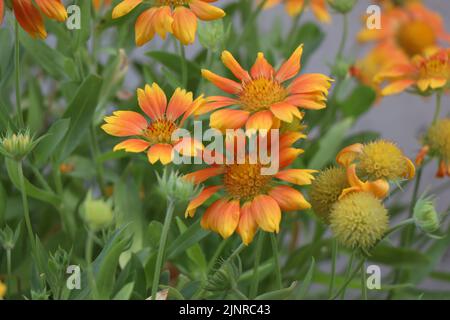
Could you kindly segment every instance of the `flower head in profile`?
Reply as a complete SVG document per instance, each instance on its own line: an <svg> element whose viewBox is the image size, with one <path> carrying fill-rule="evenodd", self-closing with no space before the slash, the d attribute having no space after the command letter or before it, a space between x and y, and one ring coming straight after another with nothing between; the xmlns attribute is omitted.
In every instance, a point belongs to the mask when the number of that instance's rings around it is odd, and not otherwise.
<svg viewBox="0 0 450 320"><path fill-rule="evenodd" d="M258 227L267 232L279 232L282 211L291 211L307 209L311 207L302 194L297 190L288 184L301 185L308 185L312 183L314 170L300 169L286 169L302 151L291 146L294 142L303 137L298 131L280 135L279 150L279 166L281 170L272 175L263 174L262 169L264 167L259 158L253 162L248 159L250 154L246 153L245 160L240 162L234 161L232 163L221 161L225 164L213 164L209 167L187 174L185 178L198 184L214 177L220 176L222 183L207 187L194 199L190 203L186 211L186 216L193 217L197 209L211 198L216 197L215 201L209 205L201 220L202 227L218 233L224 238L228 238L236 231L241 237L244 244L248 245L252 241Z"/></svg>
<svg viewBox="0 0 450 320"><path fill-rule="evenodd" d="M382 90L382 95L391 95L400 93L408 89L412 89L421 93L425 93L431 90L435 90L445 88L450 85L450 49L433 49L422 55L418 55L411 59L410 63L404 63L396 64L386 69L377 76L378 81L386 81L387 85Z"/></svg>
<svg viewBox="0 0 450 320"><path fill-rule="evenodd" d="M67 18L67 12L61 0L14 0L12 3L12 10L14 13L16 19L20 25L31 37L44 39L48 36L44 25L44 21L41 13L51 19L61 22L65 21ZM6 0L0 0L0 25L3 20Z"/></svg>
<svg viewBox="0 0 450 320"><path fill-rule="evenodd" d="M146 85L144 89L138 89L137 92L139 106L148 118L148 119L139 113L132 111L115 111L112 116L105 117L105 124L102 125L102 129L109 134L118 137L132 137L114 146L114 151L123 150L136 153L147 151L148 161L153 164L159 160L164 165L172 161L174 151L180 151L185 153L185 155L194 155L203 148L202 144L188 137L173 141L172 134L178 129L182 127L185 121L203 102L203 97L193 100L192 93L180 88L176 89L170 101L168 101L164 92L155 82L151 85Z"/></svg>
<svg viewBox="0 0 450 320"><path fill-rule="evenodd" d="M222 52L222 61L238 80L236 81L222 77L208 70L202 70L203 77L211 82L220 89L233 96L214 96L208 98L208 103L197 110L196 115L214 111L210 117L210 126L219 130L240 128L244 126L248 129L265 129L278 128L281 121L292 123L296 118L302 119L303 115L300 109L322 109L326 107L326 100L332 79L322 74L306 74L296 77L300 70L300 62L304 46L299 46L288 60L283 63L279 69L275 70L265 58L263 54L259 52L255 63L249 72L242 68L229 51ZM224 108L236 105L236 109ZM289 84L285 83L295 77Z"/></svg>
<svg viewBox="0 0 450 320"><path fill-rule="evenodd" d="M351 249L361 249L366 251L373 247L384 235L388 231L389 219L387 211L380 200L375 197L370 193L361 192L351 194L335 203L330 214L330 227L337 240L343 245Z"/></svg>
<svg viewBox="0 0 450 320"><path fill-rule="evenodd" d="M225 11L209 4L217 0L157 0L149 2L142 0L124 0L114 8L112 15L113 19L119 18L126 15L138 6L146 7L145 9L139 16L136 22L135 29L135 40L137 45L141 46L153 39L157 33L164 40L169 32L172 34L184 45L192 44L195 40L195 36L197 28L197 19L205 21L217 20L225 16Z"/></svg>
<svg viewBox="0 0 450 320"><path fill-rule="evenodd" d="M424 146L417 157L416 162L418 165L422 164L425 157L428 153L431 156L438 158L439 162L438 171L436 175L441 178L446 176L450 176L450 118L445 118L437 121L430 127L425 135L424 140Z"/></svg>
<svg viewBox="0 0 450 320"><path fill-rule="evenodd" d="M350 70L351 75L363 84L370 87L376 91L379 98L381 95L381 82L378 75L398 64L408 64L409 60L408 56L388 43L384 43L376 46L372 49L362 58L356 61Z"/></svg>
<svg viewBox="0 0 450 320"><path fill-rule="evenodd" d="M430 10L420 3L416 2L412 2L402 6L398 6L391 8L385 8L381 16L381 20L382 28L369 29L365 26L359 34L358 39L362 42L368 42L383 43L387 42L401 50L410 57L424 52L431 47L437 47L441 43L446 43L450 42L450 35L445 29L442 17L437 13Z"/></svg>
<svg viewBox="0 0 450 320"><path fill-rule="evenodd" d="M305 8L307 6L309 7L317 19L322 22L331 22L331 17L328 11L327 7L326 0L267 0L265 7L270 8L281 3L285 5L286 12L291 16L296 16L300 14Z"/></svg>

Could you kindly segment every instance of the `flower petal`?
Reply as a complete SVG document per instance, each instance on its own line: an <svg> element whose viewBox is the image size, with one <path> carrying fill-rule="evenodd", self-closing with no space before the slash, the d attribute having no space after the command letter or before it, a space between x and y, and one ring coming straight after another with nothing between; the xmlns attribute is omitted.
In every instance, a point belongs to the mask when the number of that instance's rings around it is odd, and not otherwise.
<svg viewBox="0 0 450 320"><path fill-rule="evenodd" d="M413 85L415 83L414 80L406 79L402 79L404 80L399 80L391 82L391 83L382 90L381 94L384 96L394 95L402 92ZM426 90L421 90L424 91Z"/></svg>
<svg viewBox="0 0 450 320"><path fill-rule="evenodd" d="M200 206L205 202L218 191L223 187L221 186L209 186L211 187L204 188L197 197L191 200L185 212L185 217L194 217L196 209Z"/></svg>
<svg viewBox="0 0 450 320"><path fill-rule="evenodd" d="M194 43L195 39L195 36L197 28L197 17L192 11L187 8L183 6L179 6L174 9L173 15L173 21L172 28L174 36L184 45L188 45Z"/></svg>
<svg viewBox="0 0 450 320"><path fill-rule="evenodd" d="M276 200L282 211L292 211L303 210L311 208L310 204L304 197L300 192L293 188L284 185L280 185L275 187L269 191L269 196Z"/></svg>
<svg viewBox="0 0 450 320"><path fill-rule="evenodd" d="M267 232L274 232L278 233L281 219L281 211L279 206L277 202L271 197L267 195L257 195L253 200L251 204L251 209L254 217L257 223L261 229Z"/></svg>
<svg viewBox="0 0 450 320"><path fill-rule="evenodd" d="M316 170L298 169L289 169L278 172L275 176L277 178L294 184L301 185L310 185L314 179L314 176L311 174L317 172Z"/></svg>
<svg viewBox="0 0 450 320"><path fill-rule="evenodd" d="M165 165L171 162L173 158L173 149L172 145L168 144L163 144L159 143L152 146L150 148L147 153L148 159L151 164L152 164L156 163L159 159L163 165Z"/></svg>
<svg viewBox="0 0 450 320"><path fill-rule="evenodd" d="M240 214L239 201L237 200L233 200L228 202L223 199L217 201L207 209L202 219L201 223L203 228L209 229L218 233L225 239L226 239L232 235L238 226Z"/></svg>
<svg viewBox="0 0 450 320"><path fill-rule="evenodd" d="M35 0L36 3L44 14L48 17L52 19L56 20L60 22L64 22L67 18L68 17L67 12L64 6L61 2L61 0Z"/></svg>
<svg viewBox="0 0 450 320"><path fill-rule="evenodd" d="M194 157L202 155L202 152L204 149L203 143L191 137L185 137L176 142L174 146L174 151L182 155L183 156L189 156Z"/></svg>
<svg viewBox="0 0 450 320"><path fill-rule="evenodd" d="M308 137L306 135L300 132L292 131L290 131L285 133L280 136L279 149L281 150L285 148L287 148L291 146L300 139Z"/></svg>
<svg viewBox="0 0 450 320"><path fill-rule="evenodd" d="M0 0L0 25L2 24L4 16L4 0Z"/></svg>
<svg viewBox="0 0 450 320"><path fill-rule="evenodd" d="M146 119L140 114L136 112L132 111L115 111L112 116L105 117L104 120L106 123L101 128L107 133L111 135L121 137L137 135L141 135L144 129L146 129L148 124Z"/></svg>
<svg viewBox="0 0 450 320"><path fill-rule="evenodd" d="M276 74L276 80L280 82L283 82L292 78L299 73L301 66L301 58L303 51L303 45L300 45L286 62L284 62Z"/></svg>
<svg viewBox="0 0 450 320"><path fill-rule="evenodd" d="M328 90L331 86L332 79L325 75L321 74L305 74L300 76L293 81L289 87L289 91L294 94L306 93L315 92L319 92L328 93Z"/></svg>
<svg viewBox="0 0 450 320"><path fill-rule="evenodd" d="M270 109L275 116L276 117L281 120L290 123L294 120L294 116L300 119L303 117L297 107L289 103L285 102L278 102L280 103L273 104L270 108Z"/></svg>
<svg viewBox="0 0 450 320"><path fill-rule="evenodd" d="M152 40L155 34L154 26L153 21L153 17L156 11L156 8L151 8L147 10L140 14L136 21L135 26L135 42L137 46L141 46L148 42Z"/></svg>
<svg viewBox="0 0 450 320"><path fill-rule="evenodd" d="M233 105L239 104L238 100L227 97L221 96L211 96L206 99L206 103L196 109L195 114L196 115L200 115L225 107Z"/></svg>
<svg viewBox="0 0 450 320"><path fill-rule="evenodd" d="M203 182L212 177L218 176L224 172L224 168L221 166L213 166L215 167L211 167L199 170L185 175L184 178L188 181L190 181L195 184L199 184Z"/></svg>
<svg viewBox="0 0 450 320"><path fill-rule="evenodd" d="M270 111L260 111L251 115L248 119L246 123L246 128L247 130L251 129L260 130L267 130L267 131L271 129L273 125L273 113Z"/></svg>
<svg viewBox="0 0 450 320"><path fill-rule="evenodd" d="M167 99L165 94L159 86L155 83L153 83L152 86L146 85L144 90L139 88L137 91L139 107L153 120L159 119L164 117L165 112L167 104Z"/></svg>
<svg viewBox="0 0 450 320"><path fill-rule="evenodd" d="M241 211L239 223L236 231L240 235L242 240L245 245L249 245L252 241L256 232L258 226L253 215L251 208L251 202L247 202L242 205L240 211Z"/></svg>
<svg viewBox="0 0 450 320"><path fill-rule="evenodd" d="M272 79L273 75L274 76L275 72L272 66L265 58L263 53L259 52L256 59L255 63L252 67L250 71L250 73L253 79L256 79L262 77L268 79Z"/></svg>
<svg viewBox="0 0 450 320"><path fill-rule="evenodd" d="M237 129L243 127L247 121L249 117L250 113L246 111L240 110L226 109L218 110L211 114L210 119L210 126L219 130L232 129Z"/></svg>
<svg viewBox="0 0 450 320"><path fill-rule="evenodd" d="M47 37L47 35L42 17L39 11L33 4L31 0L16 0L12 2L13 6L13 9L16 19L20 25L31 37L35 38L39 38L43 39Z"/></svg>
<svg viewBox="0 0 450 320"><path fill-rule="evenodd" d="M157 10L153 16L152 22L154 27L155 32L163 39L167 38L166 37L167 33L171 33L173 32L172 27L174 20L172 16L172 12L170 7L168 6L162 6L155 9Z"/></svg>
<svg viewBox="0 0 450 320"><path fill-rule="evenodd" d="M364 147L363 144L357 143L346 147L340 151L336 157L336 162L340 165L346 167L348 167L358 156L358 155L362 153Z"/></svg>
<svg viewBox="0 0 450 320"><path fill-rule="evenodd" d="M202 76L206 79L211 82L217 87L222 90L230 94L237 94L242 91L242 85L234 81L220 76L208 70L202 69Z"/></svg>
<svg viewBox="0 0 450 320"><path fill-rule="evenodd" d="M128 139L118 144L114 147L113 151L124 150L127 152L137 153L145 151L150 145L150 143L144 140L140 139Z"/></svg>
<svg viewBox="0 0 450 320"><path fill-rule="evenodd" d="M224 64L239 80L244 81L250 81L251 79L249 74L248 71L244 70L241 65L237 61L229 51L223 51L221 58Z"/></svg>
<svg viewBox="0 0 450 320"><path fill-rule="evenodd" d="M219 19L225 16L225 12L221 9L214 6L210 5L205 1L197 0L194 0L190 1L189 6L198 18L204 21L208 21L215 20ZM209 2L211 1L206 1Z"/></svg>
<svg viewBox="0 0 450 320"><path fill-rule="evenodd" d="M177 88L171 98L167 108L166 113L167 118L174 121L178 119L181 115L185 113L192 104L193 102L193 96L192 92L188 92L183 89Z"/></svg>
<svg viewBox="0 0 450 320"><path fill-rule="evenodd" d="M119 18L129 13L130 12L144 0L124 0L116 6L113 10L112 14L112 18L115 19Z"/></svg>

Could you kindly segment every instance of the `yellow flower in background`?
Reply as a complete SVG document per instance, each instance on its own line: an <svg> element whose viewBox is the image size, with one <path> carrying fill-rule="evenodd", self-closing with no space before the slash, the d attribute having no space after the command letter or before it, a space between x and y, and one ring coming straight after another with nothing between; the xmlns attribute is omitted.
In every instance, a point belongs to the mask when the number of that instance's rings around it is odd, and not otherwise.
<svg viewBox="0 0 450 320"><path fill-rule="evenodd" d="M226 51L222 52L222 61L238 80L238 82L218 75L208 70L202 70L202 75L220 89L234 97L220 96L209 97L207 104L196 111L198 115L214 111L210 117L210 126L219 130L240 128L244 126L248 129L265 129L278 128L281 121L292 123L296 118L302 119L303 115L300 109L322 109L326 107L326 100L332 80L328 76L321 74L306 74L296 77L289 85L285 82L297 76L301 68L300 62L304 46L299 46L285 63L276 71L265 58L263 53L258 53L256 61L249 72L242 68L230 52ZM237 109L223 108L236 105Z"/></svg>
<svg viewBox="0 0 450 320"><path fill-rule="evenodd" d="M445 118L437 121L429 128L424 138L424 146L416 159L416 164L421 165L426 155L429 154L438 158L439 162L438 170L436 176L440 178L447 176L450 176L450 118Z"/></svg>
<svg viewBox="0 0 450 320"><path fill-rule="evenodd" d="M259 160L255 163L249 163L247 154L245 163L240 164L236 161L231 164L214 164L209 167L186 175L185 178L194 183L199 184L211 178L220 176L222 180L221 184L207 187L194 199L190 202L186 211L186 216L193 217L197 209L216 194L220 194L220 198L211 204L206 210L201 221L202 227L218 233L224 238L230 237L235 231L241 236L243 243L247 245L251 243L258 227L265 232L279 232L282 211L294 211L307 209L311 206L301 193L286 183L302 186L312 184L314 170L300 169L286 169L303 150L290 147L293 143L304 136L300 133L292 132L280 136L279 151L279 160L281 171L273 175L263 175L260 170L264 167Z"/></svg>
<svg viewBox="0 0 450 320"><path fill-rule="evenodd" d="M384 235L388 231L389 221L388 212L380 200L369 193L362 192L351 194L337 202L333 207L330 216L330 227L338 242L351 249L358 249L367 250L373 247Z"/></svg>
<svg viewBox="0 0 450 320"><path fill-rule="evenodd" d="M296 16L300 14L306 8L304 7L309 7L317 19L322 22L331 22L331 17L328 11L327 7L326 0L267 0L265 7L270 8L281 3L285 5L286 12L291 16Z"/></svg>
<svg viewBox="0 0 450 320"><path fill-rule="evenodd" d="M67 13L65 8L61 1L62 0L14 0L12 3L12 9L16 19L20 25L31 37L43 39L47 37L47 34L41 12L42 13L49 18L61 22L65 21L67 18ZM0 24L2 23L4 15L5 5L5 0L0 0Z"/></svg>
<svg viewBox="0 0 450 320"><path fill-rule="evenodd" d="M320 173L312 183L309 195L312 208L318 217L322 219L325 223L329 223L329 217L332 207L338 200L344 190L350 187L347 177L346 169L342 167L331 167L320 172Z"/></svg>
<svg viewBox="0 0 450 320"><path fill-rule="evenodd" d="M431 90L441 89L447 87L450 83L450 49L430 49L426 54L415 56L409 63L397 64L386 69L377 76L377 81L387 81L387 86L382 89L382 95L391 95L400 93L409 88L414 88L422 93Z"/></svg>
<svg viewBox="0 0 450 320"><path fill-rule="evenodd" d="M135 38L137 46L141 46L150 41L151 41L157 33L162 39L166 38L167 33L171 33L184 45L192 44L195 40L195 36L197 28L197 19L205 21L217 20L225 16L225 12L221 9L211 5L212 2L216 2L216 0L156 0L150 4L143 0L124 0L114 8L112 14L113 20L126 15L141 4L147 8L142 12L137 19L135 27Z"/></svg>
<svg viewBox="0 0 450 320"><path fill-rule="evenodd" d="M411 3L401 7L383 10L381 17L382 29L370 29L365 27L359 32L358 39L363 42L369 42L382 43L387 42L397 47L409 56L412 56L423 53L431 47L437 47L441 43L450 43L450 35L445 29L442 17L436 12L432 11L419 3Z"/></svg>
<svg viewBox="0 0 450 320"><path fill-rule="evenodd" d="M357 60L350 70L351 75L358 79L363 84L372 88L381 96L381 84L377 76L385 70L387 70L398 64L405 64L409 63L409 58L402 51L388 43L384 43L378 45L367 53L367 55L361 59Z"/></svg>
<svg viewBox="0 0 450 320"><path fill-rule="evenodd" d="M165 165L171 162L173 158L173 152L178 151L187 152L189 149L191 153L185 155L196 155L203 147L201 143L187 137L181 139L177 141L172 141L172 134L178 129L182 127L185 121L203 102L202 96L193 101L193 94L183 89L177 88L169 102L168 102L165 94L157 84L153 83L152 85L146 85L144 89L138 89L137 92L139 105L141 109L151 121L149 122L142 114L132 111L115 111L112 116L105 117L105 124L102 125L102 129L107 133L113 136L120 137L133 137L118 144L114 147L114 151L120 150L124 150L128 152L139 153L147 150L148 161L153 164L159 161Z"/></svg>

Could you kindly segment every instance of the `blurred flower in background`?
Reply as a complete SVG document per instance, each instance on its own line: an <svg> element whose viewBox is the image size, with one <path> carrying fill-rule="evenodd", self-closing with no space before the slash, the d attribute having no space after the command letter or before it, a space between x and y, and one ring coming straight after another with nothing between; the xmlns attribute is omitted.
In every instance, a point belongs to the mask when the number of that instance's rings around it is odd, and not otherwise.
<svg viewBox="0 0 450 320"><path fill-rule="evenodd" d="M306 7L310 8L313 13L318 20L322 22L331 22L331 17L328 11L327 6L326 0L309 0L311 1L305 0L267 0L265 7L270 8L281 3L285 5L286 12L291 16L298 16Z"/></svg>

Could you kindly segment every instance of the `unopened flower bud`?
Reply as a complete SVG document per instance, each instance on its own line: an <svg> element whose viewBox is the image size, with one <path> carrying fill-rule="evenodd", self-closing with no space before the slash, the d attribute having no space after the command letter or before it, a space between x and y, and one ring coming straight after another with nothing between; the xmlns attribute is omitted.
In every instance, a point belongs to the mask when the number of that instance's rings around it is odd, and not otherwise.
<svg viewBox="0 0 450 320"><path fill-rule="evenodd" d="M197 196L199 192L199 187L192 183L192 182L185 179L177 172L168 172L165 168L161 176L158 175L157 178L160 192L172 201L186 202L191 200Z"/></svg>
<svg viewBox="0 0 450 320"><path fill-rule="evenodd" d="M103 229L109 226L113 220L113 214L112 205L110 201L105 201L102 199L93 199L91 191L89 191L83 206L83 212L82 212L84 219L89 227L94 231Z"/></svg>
<svg viewBox="0 0 450 320"><path fill-rule="evenodd" d="M29 131L26 131L17 133L13 133L9 131L7 133L1 140L0 152L6 156L15 160L19 161L26 157L33 149L36 145L38 141L34 140Z"/></svg>
<svg viewBox="0 0 450 320"><path fill-rule="evenodd" d="M2 230L0 230L0 244L3 248L6 251L14 249L16 243L18 239L20 232L20 223L17 227L15 232L8 226L7 226Z"/></svg>
<svg viewBox="0 0 450 320"><path fill-rule="evenodd" d="M353 8L356 3L356 0L328 0L328 4L335 10L340 13L343 14L349 13Z"/></svg>
<svg viewBox="0 0 450 320"><path fill-rule="evenodd" d="M221 47L224 40L225 36L224 28L222 20L214 20L216 21L200 22L198 30L199 40L202 45L206 48L214 52L221 50Z"/></svg>
<svg viewBox="0 0 450 320"><path fill-rule="evenodd" d="M414 216L416 226L427 234L431 234L435 232L439 229L440 225L440 220L439 215L436 211L433 197L422 197L416 202L414 209L414 213L413 218Z"/></svg>

